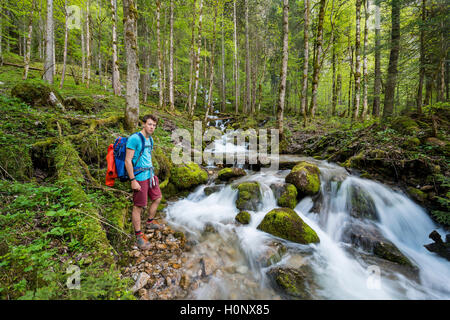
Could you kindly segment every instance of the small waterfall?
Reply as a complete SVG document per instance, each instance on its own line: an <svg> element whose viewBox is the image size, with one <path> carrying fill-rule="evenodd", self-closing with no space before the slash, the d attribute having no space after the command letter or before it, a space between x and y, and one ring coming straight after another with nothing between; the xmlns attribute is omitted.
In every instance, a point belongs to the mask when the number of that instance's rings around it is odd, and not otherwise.
<svg viewBox="0 0 450 320"><path fill-rule="evenodd" d="M316 163L321 171L321 191L319 196L303 198L294 209L304 221L317 232L321 243L306 245L295 244L272 236L256 229L266 213L278 205L270 185L283 182L289 170L257 172L247 170L247 175L233 182L258 181L262 195L262 203L258 211L250 211L251 220L249 225L238 225L234 219L239 210L235 206L238 191L228 185L206 197L204 191L205 185L200 186L186 198L169 204L166 210L167 219L174 227L183 229L194 246L188 255L187 272L193 279L200 279L197 289L190 293L188 299L282 299L267 278L266 273L272 266L261 265L260 258L270 247L273 241L282 242L288 251L276 266L297 267L304 264L311 266L315 286L314 299L450 299L450 262L426 250L423 245L431 242L427 235L434 229L445 235L429 217L425 211L400 191L395 191L383 184L349 175L345 169L334 164L309 158L308 161ZM363 248L356 248L348 239L352 225L375 233L397 247L417 267L419 276L415 278L395 268L394 264L376 257ZM218 151L235 152L237 147L224 135L215 145ZM355 197L360 197L368 209L360 217L356 215ZM216 269L215 273L204 276L208 269Z"/></svg>

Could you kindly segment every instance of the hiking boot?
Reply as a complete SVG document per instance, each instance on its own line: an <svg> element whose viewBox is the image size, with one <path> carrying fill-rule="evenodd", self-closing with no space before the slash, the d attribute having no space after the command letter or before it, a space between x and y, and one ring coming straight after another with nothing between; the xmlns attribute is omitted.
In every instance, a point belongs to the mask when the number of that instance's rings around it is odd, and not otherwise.
<svg viewBox="0 0 450 320"><path fill-rule="evenodd" d="M154 220L150 222L146 222L146 227L147 229L156 230L162 229L162 226L159 224Z"/></svg>
<svg viewBox="0 0 450 320"><path fill-rule="evenodd" d="M150 248L150 244L145 235L144 234L137 236L137 245L139 249L145 250L149 250Z"/></svg>

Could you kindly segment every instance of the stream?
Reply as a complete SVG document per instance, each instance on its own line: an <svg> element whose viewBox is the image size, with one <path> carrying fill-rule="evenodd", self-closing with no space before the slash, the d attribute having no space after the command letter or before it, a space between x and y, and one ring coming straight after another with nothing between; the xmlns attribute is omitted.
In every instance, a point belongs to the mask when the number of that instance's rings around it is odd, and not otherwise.
<svg viewBox="0 0 450 320"><path fill-rule="evenodd" d="M204 191L206 185L200 185L184 199L169 203L165 211L167 222L172 226L183 231L192 248L187 254L184 272L198 284L188 294L187 299L288 299L269 278L267 273L270 269L279 267L296 269L306 265L310 271L308 275L312 284L307 288L310 299L450 299L450 262L425 249L423 245L433 242L427 236L435 229L445 238L445 231L434 223L424 209L411 200L400 190L395 190L381 183L351 175L343 168L335 164L306 157L290 156L295 160L307 160L320 168L321 188L319 197L304 197L293 210L319 235L320 243L304 245L280 239L257 229L265 214L278 206L271 185L282 183L290 170L256 171L245 169L247 175L227 184L216 184L211 180L207 186L216 186L217 191L207 196ZM351 235L355 228L378 234L392 243L415 265L414 270L380 258L359 247L352 244ZM262 201L258 211L250 211L251 219L249 225L241 225L234 220L239 211L235 204L239 192L230 186L245 181L259 181ZM372 198L376 213L376 219L354 216L349 207L353 190L362 190ZM215 141L215 150L230 152L241 151L242 147L233 146L225 133L222 139ZM287 249L277 263L268 265L260 258L277 251L277 244ZM222 121L216 121L215 125L223 131L225 127Z"/></svg>

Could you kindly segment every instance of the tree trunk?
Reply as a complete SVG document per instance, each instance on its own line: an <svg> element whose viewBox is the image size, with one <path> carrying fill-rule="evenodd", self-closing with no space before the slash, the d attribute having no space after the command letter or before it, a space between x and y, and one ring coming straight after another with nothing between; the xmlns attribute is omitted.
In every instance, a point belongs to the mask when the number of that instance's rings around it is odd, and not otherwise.
<svg viewBox="0 0 450 320"><path fill-rule="evenodd" d="M250 59L249 34L249 30L248 11L249 10L248 5L248 0L245 0L245 35L246 57L246 69L246 98L244 112L249 112L251 107L251 93L250 84L251 80Z"/></svg>
<svg viewBox="0 0 450 320"><path fill-rule="evenodd" d="M31 53L31 49L32 29L33 18L35 6L35 1L33 0L32 5L31 13L30 14L28 28L28 32L26 42L25 54L24 65L24 69L23 80L27 79L30 61Z"/></svg>
<svg viewBox="0 0 450 320"><path fill-rule="evenodd" d="M307 112L307 100L308 102L307 96L308 78L309 56L309 25L310 21L309 16L310 13L309 0L304 0L304 46L303 51L304 51L303 74L302 79L301 102L301 112L304 119L304 123L306 122Z"/></svg>
<svg viewBox="0 0 450 320"><path fill-rule="evenodd" d="M237 35L237 28L236 7L236 0L234 0L233 3L233 14L234 32L233 36L234 44L234 66L235 94L235 113L238 114L239 110L239 67L238 56Z"/></svg>
<svg viewBox="0 0 450 320"><path fill-rule="evenodd" d="M222 19L221 24L222 22L221 28L221 32L222 40L221 44L222 54L221 59L222 57L222 112L225 112L226 108L226 87L225 68L225 56L224 37L224 25L223 27L224 16L223 14L224 8L222 8Z"/></svg>
<svg viewBox="0 0 450 320"><path fill-rule="evenodd" d="M313 119L316 111L317 105L317 94L320 75L320 65L322 53L323 31L323 24L325 12L326 0L320 0L320 5L318 21L317 35L316 44L315 48L316 52L314 60L313 74L312 85L312 94L309 113Z"/></svg>
<svg viewBox="0 0 450 320"><path fill-rule="evenodd" d="M217 8L217 3L214 3L214 10L213 31L213 40L211 52L210 67L210 77L209 81L208 98L208 102L206 111L205 116L205 123L207 120L208 114L209 112L213 113L212 98L213 85L214 75L214 58L215 54L216 36L216 30Z"/></svg>
<svg viewBox="0 0 450 320"><path fill-rule="evenodd" d="M47 0L47 11L46 34L46 51L44 67L44 73L43 77L46 82L53 84L54 67L53 62L53 32L54 25L53 24L53 0Z"/></svg>
<svg viewBox="0 0 450 320"><path fill-rule="evenodd" d="M91 62L90 41L90 0L87 1L86 16L86 62L87 64L86 69L87 67L86 74L86 87L89 88L90 84L90 72Z"/></svg>
<svg viewBox="0 0 450 320"><path fill-rule="evenodd" d="M283 0L283 41L282 62L280 76L279 96L277 114L277 120L279 132L280 135L283 136L284 129L283 124L283 118L285 101L286 87L287 70L288 58L288 34L289 30L288 26L289 10L289 0Z"/></svg>
<svg viewBox="0 0 450 320"><path fill-rule="evenodd" d="M196 41L195 40L195 36L196 14L196 0L193 0L193 12L192 27L191 38L190 59L191 59L190 68L189 88L188 93L188 99L186 100L185 109L186 111L186 107L191 108L192 100L192 93L193 75L193 71L196 59L195 46Z"/></svg>
<svg viewBox="0 0 450 320"><path fill-rule="evenodd" d="M355 120L359 118L360 96L360 82L361 78L360 67L360 15L362 0L356 0L356 20L355 43L355 68L354 77L355 81L354 100L352 119Z"/></svg>
<svg viewBox="0 0 450 320"><path fill-rule="evenodd" d="M116 28L117 20L117 0L111 0L111 6L112 10L111 14L112 20L112 55L113 73L112 78L113 82L112 86L115 95L121 95L121 89L120 76L118 59L117 38Z"/></svg>
<svg viewBox="0 0 450 320"><path fill-rule="evenodd" d="M336 59L335 48L335 44L333 44L332 55L332 116L335 116L336 114L337 95L336 84Z"/></svg>
<svg viewBox="0 0 450 320"><path fill-rule="evenodd" d="M195 109L197 101L197 94L199 81L199 77L200 69L199 71L200 61L200 56L202 44L202 34L201 36L202 28L202 21L203 15L202 17L203 9L203 0L200 0L199 9L199 14L198 35L198 42L196 58L195 69L195 78L194 85L193 98L193 102L189 113L192 117L193 116Z"/></svg>
<svg viewBox="0 0 450 320"><path fill-rule="evenodd" d="M159 75L158 79L159 93L159 109L162 109L164 106L164 89L163 78L164 78L163 74L162 57L161 42L160 31L161 33L160 26L160 18L161 4L160 0L156 0L156 26L157 44L158 66L158 71Z"/></svg>
<svg viewBox="0 0 450 320"><path fill-rule="evenodd" d="M391 47L389 63L385 92L384 108L383 113L383 118L393 115L394 105L394 100L397 77L397 68L399 52L400 38L400 0L392 0L391 5L392 12L391 43Z"/></svg>
<svg viewBox="0 0 450 320"><path fill-rule="evenodd" d="M82 83L85 83L85 76L86 78L85 72L86 66L85 49L85 37L83 25L82 23L81 30L81 44L82 50L81 48L82 54Z"/></svg>
<svg viewBox="0 0 450 320"><path fill-rule="evenodd" d="M174 89L173 68L173 57L174 53L173 46L173 15L174 7L173 0L171 0L170 3L170 34L169 47L170 45L169 54L169 100L170 110L173 111L175 107L174 104Z"/></svg>
<svg viewBox="0 0 450 320"><path fill-rule="evenodd" d="M139 118L139 75L140 77L138 62L137 24L138 13L135 0L123 0L124 25L125 45L127 65L126 105L125 116L125 125L128 130L133 130L138 126Z"/></svg>
<svg viewBox="0 0 450 320"><path fill-rule="evenodd" d="M380 117L380 102L381 80L381 55L380 32L380 12L379 1L381 0L376 0L375 5L375 67L374 74L375 72L374 81L374 95L372 115L375 117Z"/></svg>
<svg viewBox="0 0 450 320"><path fill-rule="evenodd" d="M369 12L370 4L369 0L365 0L364 3L365 18L364 33L363 56L363 76L364 74L363 81L363 105L362 120L365 121L368 113L368 76L367 55L368 29Z"/></svg>
<svg viewBox="0 0 450 320"><path fill-rule="evenodd" d="M64 47L63 62L63 66L60 84L60 89L64 88L63 87L65 77L67 58L68 36L69 31L68 24L69 18L67 10L67 0L65 0L65 4L64 8L65 14L65 36Z"/></svg>
<svg viewBox="0 0 450 320"><path fill-rule="evenodd" d="M445 65L447 49L446 48L446 44L444 36L445 29L444 28L444 24L442 20L441 21L441 47L440 62L439 73L440 79L439 84L440 84L439 88L438 101L442 101L441 102L445 101Z"/></svg>

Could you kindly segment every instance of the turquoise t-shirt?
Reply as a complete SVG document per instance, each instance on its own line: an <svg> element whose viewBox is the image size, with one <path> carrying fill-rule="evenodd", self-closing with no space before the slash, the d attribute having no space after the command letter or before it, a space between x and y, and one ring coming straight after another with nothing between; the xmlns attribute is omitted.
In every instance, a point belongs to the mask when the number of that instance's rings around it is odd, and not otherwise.
<svg viewBox="0 0 450 320"><path fill-rule="evenodd" d="M138 134L133 134L128 138L126 148L135 150L132 162L135 167L147 168L148 167L153 167L152 163L151 148L153 140L151 142L152 137L145 139L145 149L142 155L139 159L138 163L136 163L137 160L141 151L142 145L142 141ZM144 181L152 177L150 169L145 171L137 174L135 179L138 181Z"/></svg>

